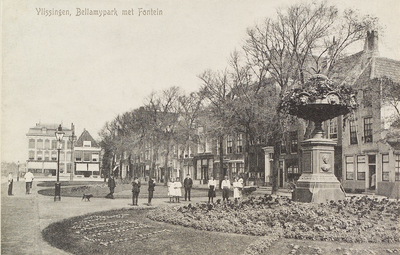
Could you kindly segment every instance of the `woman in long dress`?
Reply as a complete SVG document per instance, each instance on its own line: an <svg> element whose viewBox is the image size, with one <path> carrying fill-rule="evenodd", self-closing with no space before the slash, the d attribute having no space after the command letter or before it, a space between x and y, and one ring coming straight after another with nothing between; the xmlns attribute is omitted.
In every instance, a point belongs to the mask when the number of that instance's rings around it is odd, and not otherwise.
<svg viewBox="0 0 400 255"><path fill-rule="evenodd" d="M180 203L180 200L179 202L181 195L182 197L182 190L181 192L182 184L179 180L179 178L176 178L176 182L174 184L174 193L176 202Z"/></svg>
<svg viewBox="0 0 400 255"><path fill-rule="evenodd" d="M243 187L243 183L239 181L240 180L236 177L235 176L235 181L233 183L234 195L235 203L239 203L238 202L241 196L241 190Z"/></svg>
<svg viewBox="0 0 400 255"><path fill-rule="evenodd" d="M174 202L175 192L175 186L173 177L169 183L168 181L168 196L170 199L170 203L173 202Z"/></svg>
<svg viewBox="0 0 400 255"><path fill-rule="evenodd" d="M208 186L209 190L208 191L208 203L210 203L210 200L212 204L213 202L213 198L216 197L215 188L216 190L216 182L212 176L211 176L209 181L208 182Z"/></svg>

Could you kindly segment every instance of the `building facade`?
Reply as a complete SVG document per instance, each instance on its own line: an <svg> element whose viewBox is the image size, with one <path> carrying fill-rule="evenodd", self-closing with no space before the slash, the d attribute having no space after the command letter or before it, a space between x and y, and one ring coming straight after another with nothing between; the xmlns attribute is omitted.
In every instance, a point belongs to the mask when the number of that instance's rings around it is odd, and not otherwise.
<svg viewBox="0 0 400 255"><path fill-rule="evenodd" d="M57 124L45 124L37 123L34 127L30 128L26 135L28 140L28 159L26 165L26 169L30 171L36 176L56 176L57 170L57 166L58 148L60 148L60 157L59 164L60 176L68 177L72 176L82 176L87 177L100 175L101 149L86 129L80 136L77 141L75 135L75 128L72 123L70 128L62 127L62 131L65 133L62 141L59 145L55 136L58 126Z"/></svg>
<svg viewBox="0 0 400 255"><path fill-rule="evenodd" d="M74 149L73 151L75 162L74 161L75 167L75 175L79 176L88 177L92 176L95 177L100 177L101 148L86 129L84 130L74 145Z"/></svg>
<svg viewBox="0 0 400 255"><path fill-rule="evenodd" d="M28 159L26 165L26 169L32 172L36 176L55 176L57 171L57 149L58 144L55 136L58 126L57 124L50 124L52 125L37 123L34 127L30 128L26 135L28 140ZM60 176L69 176L73 170L73 162L72 153L73 149L72 140L74 128L73 123L70 128L63 127L63 132L65 133L63 141L61 142L60 159Z"/></svg>

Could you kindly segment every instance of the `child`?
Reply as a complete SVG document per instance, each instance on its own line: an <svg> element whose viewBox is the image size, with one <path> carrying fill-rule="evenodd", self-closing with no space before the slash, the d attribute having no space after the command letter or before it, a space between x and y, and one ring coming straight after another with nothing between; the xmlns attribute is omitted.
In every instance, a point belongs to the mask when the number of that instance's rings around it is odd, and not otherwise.
<svg viewBox="0 0 400 255"><path fill-rule="evenodd" d="M182 185L180 181L179 182L179 178L176 178L176 182L174 184L175 199L177 203L180 203L180 196L182 196L182 192L181 191Z"/></svg>
<svg viewBox="0 0 400 255"><path fill-rule="evenodd" d="M174 179L172 178L170 182L168 184L168 196L170 199L170 203L174 202L175 192L175 187L174 189L175 184L174 183Z"/></svg>

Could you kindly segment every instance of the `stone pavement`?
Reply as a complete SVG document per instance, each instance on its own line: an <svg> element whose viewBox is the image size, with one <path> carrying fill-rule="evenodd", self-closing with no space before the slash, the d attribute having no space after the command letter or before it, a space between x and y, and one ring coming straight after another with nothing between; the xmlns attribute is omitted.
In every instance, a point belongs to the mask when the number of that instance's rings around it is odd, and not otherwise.
<svg viewBox="0 0 400 255"><path fill-rule="evenodd" d="M49 245L42 237L41 231L50 224L67 218L86 214L101 211L131 207L131 199L118 199L92 198L90 202L81 201L81 198L71 197L61 197L61 201L54 202L53 197L40 195L36 192L41 188L36 186L37 182L34 182L32 194L25 195L25 182L20 180L20 182L14 182L13 196L7 196L7 183L2 182L1 189L1 254L70 254ZM177 205L168 203L168 198L161 198L152 200L153 206L172 205ZM139 199L139 207L146 207L147 199ZM207 198L192 198L192 203L203 201ZM190 203L184 201L180 204Z"/></svg>

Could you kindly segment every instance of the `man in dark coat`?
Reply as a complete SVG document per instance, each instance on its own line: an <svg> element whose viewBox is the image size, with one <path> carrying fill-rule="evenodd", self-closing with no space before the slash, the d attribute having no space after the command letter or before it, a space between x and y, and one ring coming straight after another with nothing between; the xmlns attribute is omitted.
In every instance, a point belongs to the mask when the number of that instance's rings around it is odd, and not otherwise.
<svg viewBox="0 0 400 255"><path fill-rule="evenodd" d="M188 197L189 201L191 200L190 198L190 194L193 183L193 182L189 174L188 173L184 181L185 195L185 200L186 202Z"/></svg>
<svg viewBox="0 0 400 255"><path fill-rule="evenodd" d="M134 205L138 206L138 197L140 192L140 188L141 184L137 177L135 177L133 182L132 183L132 203L133 207Z"/></svg>
<svg viewBox="0 0 400 255"><path fill-rule="evenodd" d="M108 186L110 190L110 193L105 197L108 198L114 199L113 192L114 194L114 190L116 186L115 180L113 175L111 175L108 180Z"/></svg>
<svg viewBox="0 0 400 255"><path fill-rule="evenodd" d="M155 189L154 187L156 186L156 185L153 179L150 176L148 184L148 206L152 205L151 204L151 201L153 197L153 193Z"/></svg>

